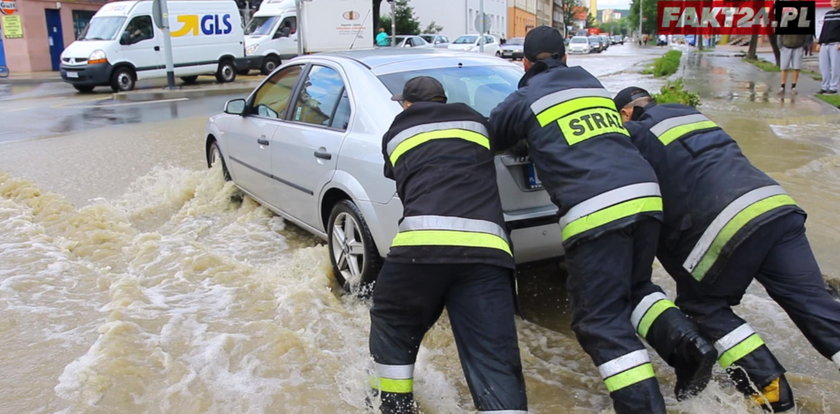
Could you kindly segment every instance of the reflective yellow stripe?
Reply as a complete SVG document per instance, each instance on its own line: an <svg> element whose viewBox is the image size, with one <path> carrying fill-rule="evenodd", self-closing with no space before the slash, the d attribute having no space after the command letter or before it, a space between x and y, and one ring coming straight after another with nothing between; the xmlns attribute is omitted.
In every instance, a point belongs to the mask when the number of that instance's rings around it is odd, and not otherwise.
<svg viewBox="0 0 840 414"><path fill-rule="evenodd" d="M440 139L450 139L457 138L478 144L490 150L490 143L487 137L474 131L459 129L444 129L421 133L407 139L399 144L390 155L390 160L392 165L396 165L396 162L401 155L410 150L418 146L431 140Z"/></svg>
<svg viewBox="0 0 840 414"><path fill-rule="evenodd" d="M584 232L598 227L619 219L631 216L643 212L662 211L662 201L661 197L645 197L623 202L582 217L571 222L563 228L562 233L563 239L567 240L572 237Z"/></svg>
<svg viewBox="0 0 840 414"><path fill-rule="evenodd" d="M374 376L370 376L368 380L370 387L384 392L397 393L411 393L413 389L413 379L396 379L382 378Z"/></svg>
<svg viewBox="0 0 840 414"><path fill-rule="evenodd" d="M723 248L739 230L752 220L759 216L776 208L787 205L796 205L795 201L787 194L774 195L752 204L739 212L725 225L717 235L711 245L698 264L691 273L696 280L702 280L706 273L714 264Z"/></svg>
<svg viewBox="0 0 840 414"><path fill-rule="evenodd" d="M623 126L618 112L601 108L594 108L576 112L560 119L557 122L568 144L572 145L603 134L612 133L618 133L629 136L629 134Z"/></svg>
<svg viewBox="0 0 840 414"><path fill-rule="evenodd" d="M760 336L756 334L752 334L745 340L721 354L718 360L721 367L726 368L730 366L735 362L752 352L764 344L764 342Z"/></svg>
<svg viewBox="0 0 840 414"><path fill-rule="evenodd" d="M496 235L486 233L443 230L423 230L419 231L411 231L399 232L393 240L391 247L404 246L422 246L426 245L447 246L478 247L491 248L498 249L512 255L509 245L505 240Z"/></svg>
<svg viewBox="0 0 840 414"><path fill-rule="evenodd" d="M537 114L537 119L540 125L544 127L554 121L564 117L579 110L600 107L607 108L616 111L615 105L611 98L604 97L580 97L556 104Z"/></svg>
<svg viewBox="0 0 840 414"><path fill-rule="evenodd" d="M613 392L655 376L653 367L651 363L646 363L633 368L605 379L604 382L609 392Z"/></svg>
<svg viewBox="0 0 840 414"><path fill-rule="evenodd" d="M650 327L657 318L665 311L670 308L676 308L676 306L671 300L659 300L649 308L649 309L644 315L638 327L637 332L645 339Z"/></svg>
<svg viewBox="0 0 840 414"><path fill-rule="evenodd" d="M672 128L657 137L665 146L685 135L692 132L703 129L714 128L718 126L712 121L702 121L686 124L685 124Z"/></svg>

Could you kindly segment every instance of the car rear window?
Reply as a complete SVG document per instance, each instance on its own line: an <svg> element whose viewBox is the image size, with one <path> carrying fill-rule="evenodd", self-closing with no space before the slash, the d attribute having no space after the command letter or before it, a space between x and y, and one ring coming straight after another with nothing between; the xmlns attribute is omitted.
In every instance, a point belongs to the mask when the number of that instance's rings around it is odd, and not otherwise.
<svg viewBox="0 0 840 414"><path fill-rule="evenodd" d="M477 66L473 67L457 67L420 70L394 73L380 76L381 80L393 95L401 92L406 82L413 77L423 75L433 77L442 83L446 92L449 103L465 103L483 115L488 117L491 110L517 88L518 83L523 73L519 68L512 66Z"/></svg>

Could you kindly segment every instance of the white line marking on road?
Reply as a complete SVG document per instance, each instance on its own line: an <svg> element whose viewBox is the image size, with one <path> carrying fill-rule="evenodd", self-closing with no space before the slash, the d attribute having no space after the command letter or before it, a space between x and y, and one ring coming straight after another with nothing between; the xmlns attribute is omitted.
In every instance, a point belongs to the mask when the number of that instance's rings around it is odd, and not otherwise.
<svg viewBox="0 0 840 414"><path fill-rule="evenodd" d="M189 100L189 98L184 97L180 98L176 98L159 100L150 101L132 102L121 103L102 105L86 105L72 106L72 108L101 108L110 107L125 106L138 105L159 103L163 103ZM72 104L60 104L58 105L54 105L53 107L69 106Z"/></svg>

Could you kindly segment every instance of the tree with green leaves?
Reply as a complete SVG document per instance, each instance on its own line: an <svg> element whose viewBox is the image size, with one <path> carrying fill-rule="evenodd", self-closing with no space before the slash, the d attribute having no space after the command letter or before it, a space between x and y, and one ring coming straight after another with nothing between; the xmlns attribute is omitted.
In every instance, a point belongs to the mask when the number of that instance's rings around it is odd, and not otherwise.
<svg viewBox="0 0 840 414"><path fill-rule="evenodd" d="M394 9L396 34L416 34L420 33L420 23L414 15L414 9L408 4L410 0L396 0L390 4ZM380 24L376 27L383 27L389 34L393 35L395 33L390 33L391 25L391 18L388 16L379 16L378 20Z"/></svg>
<svg viewBox="0 0 840 414"><path fill-rule="evenodd" d="M639 27L640 3L641 4L643 20L642 25L642 33L651 34L657 34L657 0L632 0L629 18L631 22L635 22L633 31L637 31Z"/></svg>
<svg viewBox="0 0 840 414"><path fill-rule="evenodd" d="M423 31L422 33L426 33L433 34L439 33L445 28L442 26L437 25L435 21L433 21L429 23L429 24Z"/></svg>
<svg viewBox="0 0 840 414"><path fill-rule="evenodd" d="M559 4L561 9L565 26L570 26L574 25L575 15L578 7L583 5L581 0L560 0ZM566 30L564 27L564 33Z"/></svg>

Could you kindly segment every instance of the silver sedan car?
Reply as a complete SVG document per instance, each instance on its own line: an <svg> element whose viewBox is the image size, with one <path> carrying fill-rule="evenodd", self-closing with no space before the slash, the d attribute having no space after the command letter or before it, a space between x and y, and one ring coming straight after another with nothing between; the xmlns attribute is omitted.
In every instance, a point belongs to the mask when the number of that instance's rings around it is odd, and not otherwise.
<svg viewBox="0 0 840 414"><path fill-rule="evenodd" d="M211 117L207 123L205 149L208 167L221 163L225 175L244 192L281 216L326 241L337 282L350 292L358 292L375 280L380 266L397 231L402 208L394 182L383 175L382 136L402 107L389 97L401 90L408 79L420 75L433 76L444 85L450 102L464 102L486 116L496 105L515 89L523 72L519 66L495 57L436 49L404 49L382 48L300 56L288 61L273 72L246 98L227 102L223 113ZM496 160L498 186L517 264L561 257L563 253L556 208L550 201L527 157L499 153Z"/></svg>

